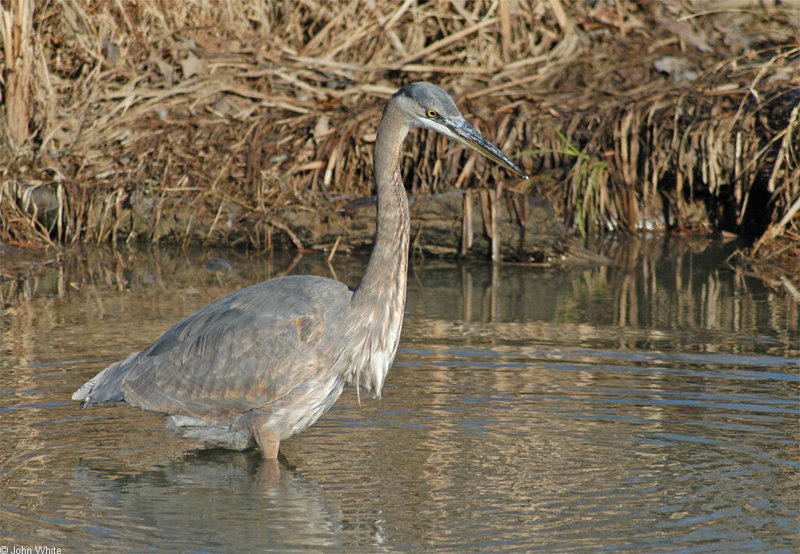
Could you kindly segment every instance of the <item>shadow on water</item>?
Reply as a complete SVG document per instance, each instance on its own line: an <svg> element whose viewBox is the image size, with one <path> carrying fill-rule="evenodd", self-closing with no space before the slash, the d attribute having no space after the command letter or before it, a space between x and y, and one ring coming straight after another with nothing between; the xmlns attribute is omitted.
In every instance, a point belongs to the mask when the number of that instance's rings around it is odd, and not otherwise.
<svg viewBox="0 0 800 554"><path fill-rule="evenodd" d="M399 352L380 401L357 397L351 388L316 425L282 445L283 464L266 465L256 452L206 451L163 430L163 416L116 405L81 411L69 398L74 389L113 360L144 347L182 317L232 290L285 273L316 273L356 285L367 258L338 256L329 267L323 255L260 257L230 251L86 250L74 257L36 262L4 254L0 261L0 491L0 545L163 550L279 550L305 548L325 550L658 550L791 551L799 543L800 349L797 300L725 265L729 244L672 240L661 242L630 242L615 249L609 266L551 268L419 260L410 268L407 313Z"/></svg>

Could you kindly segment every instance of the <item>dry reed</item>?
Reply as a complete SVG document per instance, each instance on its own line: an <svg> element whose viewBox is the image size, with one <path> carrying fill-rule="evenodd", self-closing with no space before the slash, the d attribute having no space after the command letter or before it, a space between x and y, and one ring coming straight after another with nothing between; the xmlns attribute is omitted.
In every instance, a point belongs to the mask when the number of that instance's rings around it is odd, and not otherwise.
<svg viewBox="0 0 800 554"><path fill-rule="evenodd" d="M317 220L336 218L345 202L371 193L371 146L382 103L400 83L422 79L436 82L454 94L463 111L506 152L524 152L518 161L530 172L548 176L529 185L440 140L410 139L403 165L410 193L427 194L454 183L461 188L496 187L548 197L566 220L587 235L607 230L671 229L732 232L759 241L752 252L762 256L779 242L800 261L800 176L797 105L800 101L800 6L797 2L769 3L753 1L715 8L704 2L594 3L524 0L361 2L245 0L235 3L41 1L32 12L32 39L19 39L29 0L15 0L3 15L4 113L27 113L27 126L8 114L0 126L7 147L0 152L0 237L20 241L227 240L268 248L278 236L302 247L293 213L311 212ZM29 67L31 85L21 91L11 85L20 64ZM16 108L27 90L31 111Z"/></svg>

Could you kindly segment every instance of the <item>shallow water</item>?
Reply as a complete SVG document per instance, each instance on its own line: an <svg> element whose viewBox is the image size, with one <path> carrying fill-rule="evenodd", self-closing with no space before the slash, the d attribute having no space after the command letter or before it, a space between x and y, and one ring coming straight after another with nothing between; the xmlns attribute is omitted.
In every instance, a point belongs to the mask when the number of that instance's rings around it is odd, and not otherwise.
<svg viewBox="0 0 800 554"><path fill-rule="evenodd" d="M367 258L338 256L330 268L320 254L294 258L249 257L227 251L88 251L76 262L47 264L1 283L0 346L0 547L55 546L66 552L80 550L314 550L581 551L794 552L800 544L800 347L797 303L788 294L731 270L722 262L729 249L723 244L671 242L631 243L618 250L611 266L565 269L416 260L409 275L409 299L400 350L381 399L360 398L349 387L331 411L314 426L281 445L283 461L277 473L254 452L203 450L164 431L162 416L119 405L80 411L70 397L75 388L109 363L147 345L181 317L234 289L286 272L331 275L355 285ZM21 266L0 257L3 275L14 276Z"/></svg>

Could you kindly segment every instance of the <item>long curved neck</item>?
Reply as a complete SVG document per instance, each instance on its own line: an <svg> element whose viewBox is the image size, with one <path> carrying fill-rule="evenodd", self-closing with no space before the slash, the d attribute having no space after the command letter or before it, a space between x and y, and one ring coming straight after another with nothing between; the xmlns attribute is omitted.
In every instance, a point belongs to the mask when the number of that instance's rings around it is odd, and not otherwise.
<svg viewBox="0 0 800 554"><path fill-rule="evenodd" d="M410 221L408 202L400 172L400 158L403 141L409 131L402 114L390 102L387 106L378 129L374 152L374 173L377 190L378 205L377 210L377 230L375 242L369 262L354 297L354 303L366 303L373 306L379 301L384 305L393 297L399 294L401 302L404 306L407 274Z"/></svg>
<svg viewBox="0 0 800 554"><path fill-rule="evenodd" d="M403 141L408 132L408 126L403 116L390 100L378 129L374 153L374 169L378 200L376 238L372 253L361 282L353 294L349 311L348 338L354 345L353 363L350 368L360 387L373 391L379 398L385 377L394 359L399 341L405 307L410 226L408 202L400 173L400 156Z"/></svg>

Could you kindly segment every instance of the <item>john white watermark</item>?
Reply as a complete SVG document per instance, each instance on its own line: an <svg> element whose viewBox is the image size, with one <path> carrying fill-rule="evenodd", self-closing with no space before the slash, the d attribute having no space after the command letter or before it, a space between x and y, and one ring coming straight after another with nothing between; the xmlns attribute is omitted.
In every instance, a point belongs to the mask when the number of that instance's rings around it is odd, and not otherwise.
<svg viewBox="0 0 800 554"><path fill-rule="evenodd" d="M12 546L0 545L0 554L62 554L62 550L61 547L53 546L43 546L45 545L28 547L20 546Z"/></svg>

